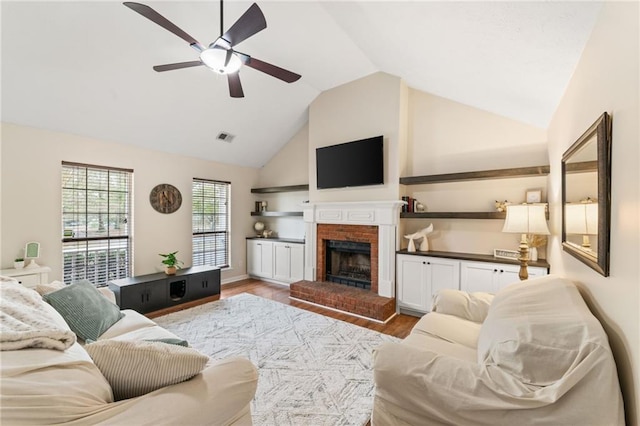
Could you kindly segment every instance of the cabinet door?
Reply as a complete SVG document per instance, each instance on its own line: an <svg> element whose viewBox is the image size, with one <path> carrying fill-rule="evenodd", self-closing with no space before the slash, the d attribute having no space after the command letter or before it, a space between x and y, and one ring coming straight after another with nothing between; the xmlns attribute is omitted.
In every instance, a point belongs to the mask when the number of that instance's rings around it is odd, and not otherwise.
<svg viewBox="0 0 640 426"><path fill-rule="evenodd" d="M290 244L290 281L293 282L299 281L304 279L304 244Z"/></svg>
<svg viewBox="0 0 640 426"><path fill-rule="evenodd" d="M427 298L427 261L423 258L419 256L403 255L397 255L397 262L398 294L398 305L421 312L427 312L428 308Z"/></svg>
<svg viewBox="0 0 640 426"><path fill-rule="evenodd" d="M521 282L519 275L520 266L513 265L499 264L495 264L493 267L499 271L496 273L495 286L494 286L496 293L508 285Z"/></svg>
<svg viewBox="0 0 640 426"><path fill-rule="evenodd" d="M427 264L427 279L429 294L427 294L426 307L430 312L434 294L435 295L442 289L459 289L460 275L460 261L438 258L426 258Z"/></svg>
<svg viewBox="0 0 640 426"><path fill-rule="evenodd" d="M220 269L211 269L213 270L192 274L188 276L188 290L189 300L196 300L202 298L220 294Z"/></svg>
<svg viewBox="0 0 640 426"><path fill-rule="evenodd" d="M167 306L168 293L167 284L167 279L152 281L145 283L146 291L146 296L143 305L144 313L150 312L161 309Z"/></svg>
<svg viewBox="0 0 640 426"><path fill-rule="evenodd" d="M496 265L490 263L476 262L461 262L461 273L460 290L468 292L486 292L495 293L496 290L494 286L494 277L498 272Z"/></svg>
<svg viewBox="0 0 640 426"><path fill-rule="evenodd" d="M247 240L248 254L248 273L253 276L265 278L273 278L273 242L270 242L262 240Z"/></svg>
<svg viewBox="0 0 640 426"><path fill-rule="evenodd" d="M291 262L290 245L286 243L273 243L273 253L274 259L273 263L274 267L273 272L273 278L277 280L288 282L290 281L291 273Z"/></svg>
<svg viewBox="0 0 640 426"><path fill-rule="evenodd" d="M137 285L132 285L120 287L120 294L119 305L121 310L127 309L131 309L136 311L142 313L144 312L143 305L145 303L146 295L146 284L139 284Z"/></svg>

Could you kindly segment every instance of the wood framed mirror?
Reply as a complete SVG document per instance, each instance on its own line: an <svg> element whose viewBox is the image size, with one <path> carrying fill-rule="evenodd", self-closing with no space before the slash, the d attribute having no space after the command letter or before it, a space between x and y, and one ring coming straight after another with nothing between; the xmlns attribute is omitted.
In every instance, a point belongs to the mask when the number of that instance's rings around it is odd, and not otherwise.
<svg viewBox="0 0 640 426"><path fill-rule="evenodd" d="M595 122L562 156L562 203L563 207L562 234L562 245L564 250L604 276L609 276L610 253L611 185L611 118L605 111Z"/></svg>

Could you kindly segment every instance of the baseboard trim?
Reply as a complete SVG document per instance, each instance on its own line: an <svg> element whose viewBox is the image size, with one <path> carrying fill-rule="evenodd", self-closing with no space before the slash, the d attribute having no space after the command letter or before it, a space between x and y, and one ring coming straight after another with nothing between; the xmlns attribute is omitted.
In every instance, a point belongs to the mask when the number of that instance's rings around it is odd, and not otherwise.
<svg viewBox="0 0 640 426"><path fill-rule="evenodd" d="M250 278L247 274L243 274L245 275L236 276L222 280L221 283L222 286L244 280Z"/></svg>

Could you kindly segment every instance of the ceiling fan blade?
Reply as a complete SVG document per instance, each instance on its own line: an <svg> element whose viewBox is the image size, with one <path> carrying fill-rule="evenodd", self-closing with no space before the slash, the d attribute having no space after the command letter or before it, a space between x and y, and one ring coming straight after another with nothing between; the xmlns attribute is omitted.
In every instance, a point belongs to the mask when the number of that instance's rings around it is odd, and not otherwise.
<svg viewBox="0 0 640 426"><path fill-rule="evenodd" d="M235 51L241 59L245 65L272 76L288 83L292 83L300 79L301 75L292 72L282 68L257 59L245 54Z"/></svg>
<svg viewBox="0 0 640 426"><path fill-rule="evenodd" d="M186 62L176 63L161 65L157 65L153 67L154 71L161 72L179 69L204 65L199 59L195 61L190 61Z"/></svg>
<svg viewBox="0 0 640 426"><path fill-rule="evenodd" d="M265 18L261 10L255 2L232 26L227 32L220 37L227 41L232 46L236 45L267 27Z"/></svg>
<svg viewBox="0 0 640 426"><path fill-rule="evenodd" d="M230 96L234 98L243 98L244 95L238 72L236 72L231 74L227 74Z"/></svg>
<svg viewBox="0 0 640 426"><path fill-rule="evenodd" d="M205 48L196 40L177 26L150 7L146 5L134 2L123 2L124 5L138 13L176 35L186 41L191 45L201 51Z"/></svg>

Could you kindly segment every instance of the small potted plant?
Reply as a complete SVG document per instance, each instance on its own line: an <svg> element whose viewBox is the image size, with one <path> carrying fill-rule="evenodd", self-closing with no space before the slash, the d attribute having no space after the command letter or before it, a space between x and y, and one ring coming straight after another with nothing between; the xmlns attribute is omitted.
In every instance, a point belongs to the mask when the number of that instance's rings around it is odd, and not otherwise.
<svg viewBox="0 0 640 426"><path fill-rule="evenodd" d="M176 255L177 251L165 254L158 254L165 258L161 261L165 266L165 273L168 275L175 275L177 270L180 269L183 262L177 259Z"/></svg>
<svg viewBox="0 0 640 426"><path fill-rule="evenodd" d="M14 268L16 269L20 269L24 268L25 265L24 258L16 258L14 261Z"/></svg>

